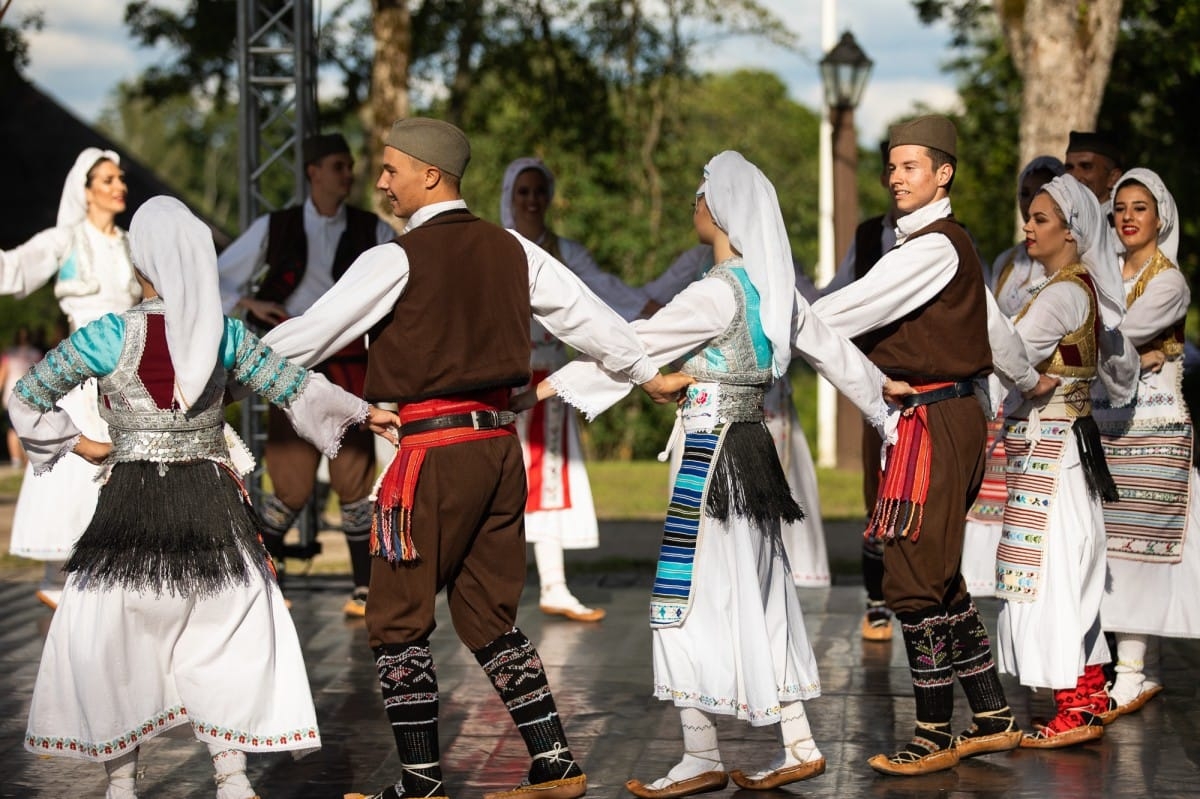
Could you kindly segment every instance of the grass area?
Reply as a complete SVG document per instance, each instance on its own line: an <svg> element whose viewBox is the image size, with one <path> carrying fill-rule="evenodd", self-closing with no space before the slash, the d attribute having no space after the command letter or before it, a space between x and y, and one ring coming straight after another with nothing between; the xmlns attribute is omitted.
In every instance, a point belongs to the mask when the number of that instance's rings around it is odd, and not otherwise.
<svg viewBox="0 0 1200 799"><path fill-rule="evenodd" d="M668 500L668 465L654 461L600 461L587 464L597 515L602 520L633 519L654 519L663 517ZM861 477L858 471L830 469L818 469L818 484L823 517L829 519L860 519L863 514L861 494Z"/></svg>

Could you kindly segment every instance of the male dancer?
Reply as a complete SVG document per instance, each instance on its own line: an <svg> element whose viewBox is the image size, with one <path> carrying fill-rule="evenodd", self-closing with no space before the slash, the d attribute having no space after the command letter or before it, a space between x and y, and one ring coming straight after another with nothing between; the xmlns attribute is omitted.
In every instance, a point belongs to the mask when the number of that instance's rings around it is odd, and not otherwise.
<svg viewBox="0 0 1200 799"><path fill-rule="evenodd" d="M365 252L331 291L304 316L282 323L264 339L280 353L312 364L370 331L365 396L399 403L401 448L380 485L372 531L371 597L365 620L402 766L400 779L376 796L384 798L444 796L438 741L438 689L429 642L437 593L445 587L455 631L476 657L509 710L533 759L527 783L513 790L485 795L491 799L572 799L586 793L586 778L570 752L539 655L514 620L526 573L523 524L526 495L525 468L507 402L512 388L529 382L530 316L569 345L600 360L608 370L627 375L662 402L673 397L671 380L658 375L631 329L559 262L525 238L473 216L462 199L459 184L470 157L469 141L457 127L435 119L413 118L396 121L387 137L378 188L384 192L396 216L409 220L399 238Z"/></svg>
<svg viewBox="0 0 1200 799"><path fill-rule="evenodd" d="M218 262L224 312L245 309L249 321L266 328L306 311L340 277L361 252L395 237L394 230L375 214L346 204L353 182L353 160L346 141L341 134L323 134L306 139L302 148L310 195L303 203L260 217L221 254ZM344 535L349 549L354 587L343 609L348 617L364 616L370 576L369 540L371 503L369 496L376 474L373 437L367 428L348 431L337 456L329 461L330 484L339 497ZM297 435L281 410L270 407L265 460L274 493L265 495L260 510L264 523L264 543L276 558L282 554L283 539L313 493L321 452ZM340 387L361 397L366 369L366 352L362 340L355 340L320 365L319 370ZM243 294L247 285L266 266L266 273L251 296Z"/></svg>
<svg viewBox="0 0 1200 799"><path fill-rule="evenodd" d="M909 381L919 393L906 404L912 414L901 418L898 442L917 457L889 459L867 534L883 538L883 596L900 621L914 686L917 725L913 740L893 756L877 755L868 761L877 771L904 776L952 768L961 757L1016 748L1022 738L997 677L988 635L959 572L966 513L979 488L983 473L986 430L982 406L975 398L974 380L991 372L994 357L997 369L1029 395L1052 388L1052 380L1040 380L1024 353L1024 347L985 290L982 265L967 233L951 216L949 196L956 164L956 132L950 119L929 115L891 128L889 139L889 185L897 218L897 247L885 254L858 281L814 303L814 310L837 331L850 336L888 377ZM956 738L951 733L954 680L958 676L974 713L972 728Z"/></svg>

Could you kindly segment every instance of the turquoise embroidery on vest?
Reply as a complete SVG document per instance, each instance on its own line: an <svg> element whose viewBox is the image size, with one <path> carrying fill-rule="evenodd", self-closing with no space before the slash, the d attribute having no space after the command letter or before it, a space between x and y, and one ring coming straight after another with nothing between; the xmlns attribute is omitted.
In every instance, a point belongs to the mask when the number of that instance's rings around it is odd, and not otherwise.
<svg viewBox="0 0 1200 799"><path fill-rule="evenodd" d="M746 302L746 314L757 365L760 369L769 368L772 362L772 351L770 342L762 327L760 316L761 299L758 291L751 282L745 269L740 267L730 269L730 273L736 277L741 285L745 294Z"/></svg>

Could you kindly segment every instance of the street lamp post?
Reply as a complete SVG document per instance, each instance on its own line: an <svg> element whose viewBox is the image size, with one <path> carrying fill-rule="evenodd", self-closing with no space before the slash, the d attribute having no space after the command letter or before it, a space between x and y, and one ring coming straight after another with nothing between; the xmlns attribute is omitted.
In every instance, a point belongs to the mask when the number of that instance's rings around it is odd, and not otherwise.
<svg viewBox="0 0 1200 799"><path fill-rule="evenodd" d="M846 31L838 42L820 61L823 86L832 125L833 146L834 246L835 258L838 263L844 258L852 242L858 222L857 176L858 150L854 122L854 110L860 100L873 64L856 42L852 34ZM839 394L837 402L837 465L841 468L862 468L861 445L862 427L858 420L858 410L844 397Z"/></svg>

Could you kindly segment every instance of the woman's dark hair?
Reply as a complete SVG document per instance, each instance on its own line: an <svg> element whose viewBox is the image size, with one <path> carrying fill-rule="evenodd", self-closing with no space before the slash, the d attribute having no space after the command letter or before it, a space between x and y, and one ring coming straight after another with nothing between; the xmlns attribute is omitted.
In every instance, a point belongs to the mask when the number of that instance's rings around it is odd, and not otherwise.
<svg viewBox="0 0 1200 799"><path fill-rule="evenodd" d="M89 189L97 169L102 163L107 162L115 163L112 158L105 156L101 156L89 169L86 174L85 187Z"/></svg>

